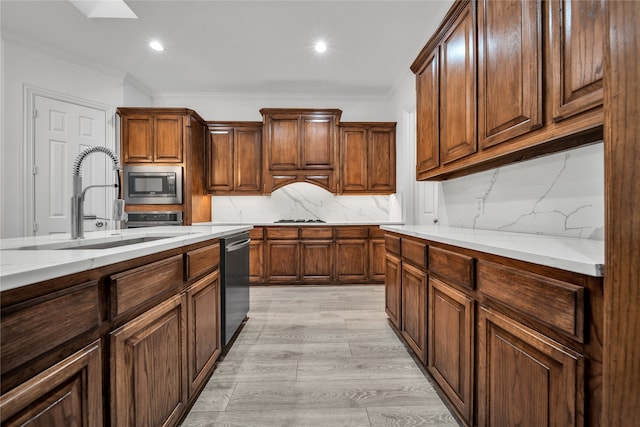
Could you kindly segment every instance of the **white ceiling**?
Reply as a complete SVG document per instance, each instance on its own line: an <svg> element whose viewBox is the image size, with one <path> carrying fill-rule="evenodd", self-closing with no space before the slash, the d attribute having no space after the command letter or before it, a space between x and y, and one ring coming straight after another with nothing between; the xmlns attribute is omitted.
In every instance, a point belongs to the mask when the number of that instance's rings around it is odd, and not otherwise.
<svg viewBox="0 0 640 427"><path fill-rule="evenodd" d="M130 75L144 84L154 94L199 92L370 95L389 95L436 28L452 4L452 0L410 1L168 1L125 1L140 19L88 19L68 1L58 0L40 1L0 0L1 30L5 40L45 50L58 56L122 75ZM321 57L313 51L313 44L317 38L327 39L328 51ZM151 50L147 44L154 37L165 44L165 52L159 53Z"/></svg>

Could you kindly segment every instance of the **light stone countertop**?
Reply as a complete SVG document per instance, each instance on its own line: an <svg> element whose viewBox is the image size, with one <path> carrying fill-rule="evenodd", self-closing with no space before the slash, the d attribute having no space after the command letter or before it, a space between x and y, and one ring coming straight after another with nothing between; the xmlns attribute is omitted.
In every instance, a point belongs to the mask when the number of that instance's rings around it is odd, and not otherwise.
<svg viewBox="0 0 640 427"><path fill-rule="evenodd" d="M84 271L204 241L228 236L252 229L252 225L195 225L193 226L170 226L87 232L83 241L71 241L69 234L5 239L0 240L0 292L50 279ZM147 236L171 236L163 239L105 249L26 250L17 248L27 246L39 246L43 245L64 246L98 243Z"/></svg>
<svg viewBox="0 0 640 427"><path fill-rule="evenodd" d="M360 221L353 222L341 221L331 221L323 223L309 222L281 223L271 222L253 222L241 223L220 222L200 223L196 225L241 225L264 226L365 226L388 225L403 225L403 222L391 221L364 222Z"/></svg>
<svg viewBox="0 0 640 427"><path fill-rule="evenodd" d="M604 241L594 240L519 233L463 228L422 225L410 225L396 226L382 225L381 229L401 234L487 253L597 277L602 277L604 273Z"/></svg>

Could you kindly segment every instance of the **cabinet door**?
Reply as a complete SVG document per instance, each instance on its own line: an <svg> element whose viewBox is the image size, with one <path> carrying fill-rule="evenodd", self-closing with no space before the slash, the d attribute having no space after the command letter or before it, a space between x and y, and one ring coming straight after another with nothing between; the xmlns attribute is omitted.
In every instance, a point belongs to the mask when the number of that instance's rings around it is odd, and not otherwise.
<svg viewBox="0 0 640 427"><path fill-rule="evenodd" d="M554 121L559 121L595 107L602 105L603 93L604 43L608 36L605 19L605 0L596 0L574 1L563 0L547 2L550 21L551 58L548 59L551 70L551 94Z"/></svg>
<svg viewBox="0 0 640 427"><path fill-rule="evenodd" d="M473 360L474 349L473 345L474 317L473 301L470 297L458 291L439 280L430 277L428 302L429 306L428 331L428 368L451 402L467 423L471 424L473 396Z"/></svg>
<svg viewBox="0 0 640 427"><path fill-rule="evenodd" d="M215 271L192 285L187 292L188 346L188 362L189 396L191 396L200 389L208 378L221 351L220 332L220 282L219 271Z"/></svg>
<svg viewBox="0 0 640 427"><path fill-rule="evenodd" d="M156 426L177 423L187 399L187 388L186 355L187 351L185 302L184 295L177 295L129 322L111 333L111 424L119 426Z"/></svg>
<svg viewBox="0 0 640 427"><path fill-rule="evenodd" d="M336 256L335 260L337 280L341 282L356 281L365 281L367 277L368 251L367 239L341 240L336 241Z"/></svg>
<svg viewBox="0 0 640 427"><path fill-rule="evenodd" d="M333 244L331 240L301 240L301 275L302 280L311 282L318 281L331 281L333 277L332 271L333 249Z"/></svg>
<svg viewBox="0 0 640 427"><path fill-rule="evenodd" d="M481 307L479 312L478 335L478 426L506 426L510 425L531 426L574 426L578 424L578 415L584 412L583 392L581 388L584 362L583 358L575 355L552 340L494 311Z"/></svg>
<svg viewBox="0 0 640 427"><path fill-rule="evenodd" d="M252 240L250 243L249 255L250 275L249 277L250 283L262 283L264 279L263 280L264 270L264 246L263 241L256 241Z"/></svg>
<svg viewBox="0 0 640 427"><path fill-rule="evenodd" d="M531 1L511 0L507 1L483 0L478 2L478 133L479 143L482 148L487 148L528 132L542 126L542 60L541 13L539 1Z"/></svg>
<svg viewBox="0 0 640 427"><path fill-rule="evenodd" d="M268 165L271 170L288 170L297 169L300 161L299 140L300 140L299 129L299 121L297 115L285 115L281 116L268 116L266 123L267 141Z"/></svg>
<svg viewBox="0 0 640 427"><path fill-rule="evenodd" d="M367 175L368 166L367 161L368 156L367 129L363 127L348 127L346 128L341 128L340 139L340 161L341 165L340 184L340 191L344 193L351 192L355 192L359 193L366 192L368 188Z"/></svg>
<svg viewBox="0 0 640 427"><path fill-rule="evenodd" d="M440 106L439 91L439 57L440 47L438 46L434 52L427 59L420 70L416 74L417 115L416 116L417 124L416 160L416 175L419 179L421 174L440 166L440 124L439 119L440 115L439 110Z"/></svg>
<svg viewBox="0 0 640 427"><path fill-rule="evenodd" d="M378 193L395 193L396 176L395 171L396 171L395 140L395 128L371 127L368 134L369 138L368 161L368 190Z"/></svg>
<svg viewBox="0 0 640 427"><path fill-rule="evenodd" d="M180 115L157 115L153 117L153 139L154 153L153 158L154 162L163 163L181 163L183 158L183 142L182 138L183 130L183 117Z"/></svg>
<svg viewBox="0 0 640 427"><path fill-rule="evenodd" d="M383 238L381 239L369 239L369 253L370 257L369 262L369 272L368 279L376 281L385 281L385 242Z"/></svg>
<svg viewBox="0 0 640 427"><path fill-rule="evenodd" d="M473 16L470 3L456 20L441 44L442 54L440 81L440 154L443 163L448 163L476 152L476 83L474 25Z"/></svg>
<svg viewBox="0 0 640 427"><path fill-rule="evenodd" d="M262 193L262 129L257 127L249 128L243 128L237 127L234 132L234 152L233 156L234 174L234 191L241 193Z"/></svg>
<svg viewBox="0 0 640 427"><path fill-rule="evenodd" d="M301 127L302 131L301 140L301 157L300 168L305 169L331 169L334 167L335 133L335 118L330 115L301 115Z"/></svg>
<svg viewBox="0 0 640 427"><path fill-rule="evenodd" d="M427 276L425 272L417 268L405 263L402 264L401 292L402 300L401 306L402 312L402 334L408 344L422 363L426 365L427 341L427 320L426 316L427 304Z"/></svg>
<svg viewBox="0 0 640 427"><path fill-rule="evenodd" d="M402 326L401 322L402 318L401 307L401 273L401 259L390 253L386 253L385 260L385 310L392 324L400 330Z"/></svg>
<svg viewBox="0 0 640 427"><path fill-rule="evenodd" d="M234 185L233 181L234 151L234 136L232 127L224 129L215 129L210 132L210 137L207 142L207 167L206 176L207 182L206 184L207 190L214 192L229 192L233 190Z"/></svg>
<svg viewBox="0 0 640 427"><path fill-rule="evenodd" d="M26 425L36 427L67 426L103 426L102 362L100 341L96 341L3 395L0 401L0 420L3 426L9 427Z"/></svg>
<svg viewBox="0 0 640 427"><path fill-rule="evenodd" d="M297 281L299 277L300 251L299 242L296 240L266 240L266 278L268 282L286 282Z"/></svg>
<svg viewBox="0 0 640 427"><path fill-rule="evenodd" d="M124 163L149 163L153 162L153 140L152 136L153 122L151 115L141 114L143 115L129 115L122 117L122 123L121 127L122 131L121 140Z"/></svg>

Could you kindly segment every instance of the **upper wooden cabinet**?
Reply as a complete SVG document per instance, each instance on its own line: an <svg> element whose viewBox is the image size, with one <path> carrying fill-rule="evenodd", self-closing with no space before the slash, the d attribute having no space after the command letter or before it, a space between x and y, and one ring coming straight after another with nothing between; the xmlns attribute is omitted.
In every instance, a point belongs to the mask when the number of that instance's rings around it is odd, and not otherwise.
<svg viewBox="0 0 640 427"><path fill-rule="evenodd" d="M605 0L565 1L567 0L546 2L551 30L550 65L552 71L553 121L559 121L603 104L604 43L607 38L605 22Z"/></svg>
<svg viewBox="0 0 640 427"><path fill-rule="evenodd" d="M503 142L542 126L542 45L541 10L539 1L502 0L498 6L494 0L480 0L478 4L478 134L480 147L485 148Z"/></svg>
<svg viewBox="0 0 640 427"><path fill-rule="evenodd" d="M603 76L604 6L602 1L569 2L553 0L548 2L516 0L457 0L433 36L421 51L411 67L416 76L417 100L417 150L416 179L421 180L448 179L598 141L603 138L602 82Z"/></svg>
<svg viewBox="0 0 640 427"><path fill-rule="evenodd" d="M122 150L124 163L181 163L183 159L183 115L176 114L150 113L133 113L131 114L122 114L122 139L123 143Z"/></svg>
<svg viewBox="0 0 640 427"><path fill-rule="evenodd" d="M333 109L322 110L308 109L260 109L264 119L263 127L265 178L265 189L267 193L292 182L309 182L320 186L332 192L336 192L336 183L334 171L336 163L337 124L341 114L341 110Z"/></svg>
<svg viewBox="0 0 640 427"><path fill-rule="evenodd" d="M396 176L395 159L395 123L341 123L340 128L340 170L339 193L361 193L390 194L395 192L395 180Z"/></svg>
<svg viewBox="0 0 640 427"><path fill-rule="evenodd" d="M262 194L262 122L238 122L234 123L214 122L208 122L209 134L206 145L205 190L215 194L233 193L237 195L246 194Z"/></svg>

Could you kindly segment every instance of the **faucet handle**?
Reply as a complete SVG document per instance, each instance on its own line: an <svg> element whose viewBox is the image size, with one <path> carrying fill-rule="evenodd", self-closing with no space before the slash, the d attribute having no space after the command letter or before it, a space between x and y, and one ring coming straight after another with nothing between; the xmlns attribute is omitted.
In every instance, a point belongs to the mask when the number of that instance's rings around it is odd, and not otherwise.
<svg viewBox="0 0 640 427"><path fill-rule="evenodd" d="M128 219L128 215L125 211L125 201L122 199L116 199L115 201L114 199L113 212L113 220L116 221L127 221Z"/></svg>

